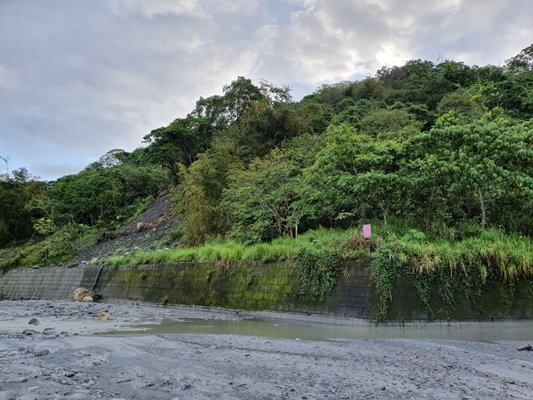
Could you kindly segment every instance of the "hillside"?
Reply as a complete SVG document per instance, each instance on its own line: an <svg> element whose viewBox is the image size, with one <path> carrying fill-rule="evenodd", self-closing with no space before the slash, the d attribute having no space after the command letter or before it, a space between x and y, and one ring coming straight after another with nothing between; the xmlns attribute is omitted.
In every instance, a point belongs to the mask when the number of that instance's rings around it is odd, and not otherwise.
<svg viewBox="0 0 533 400"><path fill-rule="evenodd" d="M91 262L94 263L100 263L111 256L117 256L121 255L126 256L136 251L154 251L158 246L158 244L166 238L170 230L175 227L178 221L172 209L173 203L173 197L172 193L167 191L158 196L150 206L138 216L114 231L109 231L102 235L94 245L90 246L83 251L76 257L75 261L81 263Z"/></svg>
<svg viewBox="0 0 533 400"><path fill-rule="evenodd" d="M338 260L367 256L373 259L377 287L385 305L391 282L396 276L407 276L427 301L427 285L437 282L447 288L480 288L492 279L511 285L518 279L531 279L533 266L533 44L501 66L470 66L449 59L438 64L414 59L401 66L381 68L375 76L358 81L324 85L299 101L292 101L289 89L240 77L223 88L223 94L199 99L189 114L145 135L145 146L130 153L115 148L79 173L50 182L41 182L24 169L2 175L0 186L0 222L0 268L85 262L130 264L187 261L286 260L297 263L307 275L310 291L327 292L338 274ZM365 242L359 233L362 223L374 225L374 239Z"/></svg>

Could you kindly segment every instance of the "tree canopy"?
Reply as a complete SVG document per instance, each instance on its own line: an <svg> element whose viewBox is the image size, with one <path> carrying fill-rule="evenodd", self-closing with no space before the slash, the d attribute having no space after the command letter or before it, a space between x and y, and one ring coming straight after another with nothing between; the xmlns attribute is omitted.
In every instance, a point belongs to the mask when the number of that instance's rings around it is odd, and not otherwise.
<svg viewBox="0 0 533 400"><path fill-rule="evenodd" d="M288 88L240 77L223 87L223 94L199 99L189 114L145 135L146 146L130 153L113 149L82 172L47 183L39 181L23 170L3 175L0 181L0 244L48 233L57 227L72 223L111 227L116 226L135 213L135 208L168 187L175 187L177 208L182 217L181 237L184 244L199 245L210 239L224 236L247 242L269 241L279 236L294 237L307 230L325 226L341 228L367 221L398 219L427 233L439 235L469 224L528 235L533 235L533 45L506 61L505 66L469 66L451 59L438 63L412 59L402 66L382 67L374 76L358 81L324 85L298 102L293 101Z"/></svg>

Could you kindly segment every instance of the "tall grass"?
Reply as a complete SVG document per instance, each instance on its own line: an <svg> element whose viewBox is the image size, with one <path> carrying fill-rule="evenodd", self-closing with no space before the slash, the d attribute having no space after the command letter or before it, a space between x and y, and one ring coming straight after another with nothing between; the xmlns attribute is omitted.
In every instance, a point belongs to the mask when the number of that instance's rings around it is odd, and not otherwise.
<svg viewBox="0 0 533 400"><path fill-rule="evenodd" d="M159 250L151 252L139 252L125 257L112 257L107 261L112 265L136 265L154 263L199 262L234 261L255 261L268 262L288 260L293 259L303 252L331 252L340 248L342 244L356 233L354 230L340 230L319 229L305 233L296 239L284 237L276 239L269 243L263 243L247 246L231 241L220 243L207 244L201 247L187 248L181 248L170 250Z"/></svg>
<svg viewBox="0 0 533 400"><path fill-rule="evenodd" d="M533 277L533 242L530 238L514 234L507 234L495 229L486 229L476 236L454 241L455 240L437 239L431 240L420 237L416 239L406 235L399 239L387 241L386 245L396 256L400 262L409 263L414 271L421 273L430 273L436 269L441 268L449 269L451 273L458 268L480 268L482 273L487 274L489 270L497 272L504 281L511 281L519 277Z"/></svg>
<svg viewBox="0 0 533 400"><path fill-rule="evenodd" d="M533 276L533 243L530 238L512 234L507 234L495 229L484 230L480 234L460 240L438 238L429 238L423 233L403 226L395 227L377 225L374 230L378 237L371 242L372 246L362 240L359 229L338 230L326 229L319 229L307 232L296 239L282 237L271 242L245 246L232 241L208 244L201 247L140 252L124 257L115 257L108 260L111 265L135 265L155 263L238 261L242 260L268 262L296 259L301 253L335 253L345 258L352 258L387 247L401 263L408 263L413 271L423 274L439 268L449 269L452 273L457 268L467 268L496 269L504 280L511 280L521 276Z"/></svg>

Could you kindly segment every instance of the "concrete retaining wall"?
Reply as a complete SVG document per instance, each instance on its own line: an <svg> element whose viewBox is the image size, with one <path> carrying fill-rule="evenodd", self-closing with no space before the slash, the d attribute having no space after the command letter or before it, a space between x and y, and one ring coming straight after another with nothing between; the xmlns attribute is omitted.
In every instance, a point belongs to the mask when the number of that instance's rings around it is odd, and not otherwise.
<svg viewBox="0 0 533 400"><path fill-rule="evenodd" d="M254 310L272 310L332 314L367 319L373 317L377 302L371 278L370 262L367 258L346 263L341 271L335 290L325 299L319 299L301 294L298 272L293 265L282 263L263 264L250 262L228 263L186 263L170 265L147 265L135 267L84 266L69 268L13 269L0 276L0 293L12 299L70 299L74 289L80 286L95 290L105 298L192 305L210 306ZM512 319L533 318L533 283L527 280L511 286L493 282L486 286L481 296L469 296L467 292L454 305L453 309L443 306L436 295L430 301L435 319L468 320ZM404 321L428 318L428 312L420 302L415 289L405 280L401 278L396 282L389 314L389 320Z"/></svg>
<svg viewBox="0 0 533 400"><path fill-rule="evenodd" d="M38 269L20 268L10 270L0 277L0 292L12 299L62 299L71 298L73 290L79 286L85 271L81 268L69 268L51 267Z"/></svg>

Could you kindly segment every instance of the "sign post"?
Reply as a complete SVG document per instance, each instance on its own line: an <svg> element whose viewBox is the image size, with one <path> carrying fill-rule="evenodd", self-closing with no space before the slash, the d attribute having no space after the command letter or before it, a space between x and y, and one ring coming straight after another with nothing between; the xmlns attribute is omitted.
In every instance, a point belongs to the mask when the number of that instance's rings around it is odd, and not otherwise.
<svg viewBox="0 0 533 400"><path fill-rule="evenodd" d="M363 225L363 238L366 239L370 239L372 235L372 231L371 224L367 224Z"/></svg>

